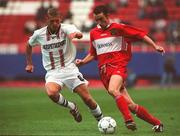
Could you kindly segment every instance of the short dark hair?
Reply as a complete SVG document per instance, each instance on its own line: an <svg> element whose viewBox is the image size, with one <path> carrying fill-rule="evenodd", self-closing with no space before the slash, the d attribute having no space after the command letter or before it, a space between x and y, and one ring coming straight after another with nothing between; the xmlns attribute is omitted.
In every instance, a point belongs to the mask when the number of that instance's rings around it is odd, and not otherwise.
<svg viewBox="0 0 180 136"><path fill-rule="evenodd" d="M103 5L98 5L100 6L95 7L94 11L92 12L97 15L98 14L102 13L107 16L108 14L108 10L107 6Z"/></svg>
<svg viewBox="0 0 180 136"><path fill-rule="evenodd" d="M60 16L60 11L59 13L58 9L54 8L49 8L47 12L48 16L50 16L55 17Z"/></svg>

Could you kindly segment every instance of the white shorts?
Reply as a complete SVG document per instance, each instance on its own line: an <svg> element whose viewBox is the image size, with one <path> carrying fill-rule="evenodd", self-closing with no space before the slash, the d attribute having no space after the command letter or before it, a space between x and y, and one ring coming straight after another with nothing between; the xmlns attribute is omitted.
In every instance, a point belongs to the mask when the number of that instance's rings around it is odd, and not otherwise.
<svg viewBox="0 0 180 136"><path fill-rule="evenodd" d="M64 68L51 70L47 72L45 77L46 83L47 84L49 82L53 82L59 84L62 88L65 84L65 86L73 91L75 88L81 84L88 84L88 81L84 79L82 74L80 73L78 68L77 67L74 63L73 63L68 66Z"/></svg>

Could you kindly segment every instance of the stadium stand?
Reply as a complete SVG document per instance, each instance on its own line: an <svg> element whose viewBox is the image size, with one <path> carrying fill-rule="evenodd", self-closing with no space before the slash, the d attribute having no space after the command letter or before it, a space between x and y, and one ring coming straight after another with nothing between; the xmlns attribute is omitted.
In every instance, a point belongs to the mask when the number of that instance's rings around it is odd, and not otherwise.
<svg viewBox="0 0 180 136"><path fill-rule="evenodd" d="M153 10L156 14L159 8L154 8L159 6L157 3L154 5L151 0L127 0L122 4L122 0L111 0L113 1L105 0L9 0L2 6L0 6L0 54L24 54L25 50L25 44L28 38L32 31L28 34L26 29L27 25L29 29L36 29L38 25L37 26L36 18L37 12L42 3L45 8L52 6L59 8L60 11L64 17L63 21L69 23L73 23L77 25L84 33L83 40L77 42L78 49L82 51L87 50L89 42L89 36L88 32L95 25L92 19L92 11L95 6L103 4L106 4L112 12L111 19L116 21L130 24L141 28L149 32L152 37L157 42L161 44L165 47L168 52L180 52L180 13L180 7L177 0L152 0L155 1L161 2L163 17L156 16L154 17L149 16L149 12ZM144 52L150 52L150 54L152 50L150 47L142 45L142 43L137 43L133 48L133 52L137 53L137 58L142 58L143 54L138 54ZM39 53L39 48L33 52ZM159 70L158 74L163 71ZM146 4L145 1L150 1ZM134 61L134 66L137 61ZM149 58L153 58L151 57L151 53ZM177 61L177 67L179 64ZM138 74L144 74L143 72ZM96 76L97 72L94 76L92 77ZM138 73L137 71L134 72ZM16 59L16 57L13 58Z"/></svg>
<svg viewBox="0 0 180 136"><path fill-rule="evenodd" d="M140 18L138 14L141 6L140 2L144 0L137 0L127 1L126 5L123 7L121 1L117 0L110 1L106 0L84 0L86 1L78 0L21 0L10 0L6 2L6 6L0 7L0 20L1 18L0 27L0 44L8 47L13 44L17 46L17 49L14 51L25 52L22 46L27 39L29 35L25 33L24 28L26 24L32 25L32 20L35 20L38 8L40 7L41 3L43 3L45 8L49 8L47 7L52 6L58 7L64 17L64 22L72 23L76 24L79 28L83 28L84 25L87 29L83 40L89 41L89 36L87 31L94 26L92 19L92 9L96 6L102 4L107 4L113 12L110 19L116 20L120 22L125 22L141 28L147 31L151 32L152 27L156 21L154 18L147 18L149 17ZM168 16L164 20L167 24L165 29L170 31L157 32L151 34L156 36L155 40L160 42L167 39L171 44L179 44L180 35L179 28L179 23L180 15L179 13L180 9L175 0L171 1L167 0L162 2L164 6ZM146 5L144 13L148 10L152 10L155 6L150 3L151 6ZM70 20L66 19L67 13L73 14ZM169 27L174 27L173 24L176 24L177 29L169 30L168 26ZM175 35L175 40L173 39L172 35ZM26 23L29 21L30 23ZM134 49L137 50L139 49Z"/></svg>

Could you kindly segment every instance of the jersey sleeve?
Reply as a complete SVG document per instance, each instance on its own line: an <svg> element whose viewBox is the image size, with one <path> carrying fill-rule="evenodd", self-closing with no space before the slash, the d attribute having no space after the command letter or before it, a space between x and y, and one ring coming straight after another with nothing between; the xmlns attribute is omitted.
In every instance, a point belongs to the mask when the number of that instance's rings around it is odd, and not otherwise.
<svg viewBox="0 0 180 136"><path fill-rule="evenodd" d="M77 27L74 25L67 25L65 31L67 35L68 35L75 32L80 32L79 28L78 30Z"/></svg>
<svg viewBox="0 0 180 136"><path fill-rule="evenodd" d="M120 26L119 27L119 28L123 35L124 36L127 38L129 38L133 40L136 40L143 39L144 36L147 35L147 32L135 27L128 25L122 25Z"/></svg>
<svg viewBox="0 0 180 136"><path fill-rule="evenodd" d="M30 46L34 46L38 44L38 40L36 39L38 39L38 35L36 31L35 31L31 37L29 38L28 42Z"/></svg>

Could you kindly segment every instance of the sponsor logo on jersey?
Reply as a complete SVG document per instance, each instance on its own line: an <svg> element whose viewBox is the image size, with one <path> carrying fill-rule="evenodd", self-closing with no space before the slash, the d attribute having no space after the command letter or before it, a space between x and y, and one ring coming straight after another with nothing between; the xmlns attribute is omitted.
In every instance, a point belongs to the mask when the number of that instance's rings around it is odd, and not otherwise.
<svg viewBox="0 0 180 136"><path fill-rule="evenodd" d="M96 50L97 55L99 55L105 53L119 51L123 48L121 48L122 46L122 37L120 36L116 37L118 36L111 37L113 36L110 37L97 39L98 40L93 41L93 45Z"/></svg>
<svg viewBox="0 0 180 136"><path fill-rule="evenodd" d="M63 41L55 43L43 45L43 49L47 49L45 50L49 49L52 49L62 47L66 42L66 40L63 40Z"/></svg>
<svg viewBox="0 0 180 136"><path fill-rule="evenodd" d="M98 50L99 49L105 47L112 46L113 44L113 42L108 42L110 43L98 44L97 45Z"/></svg>

